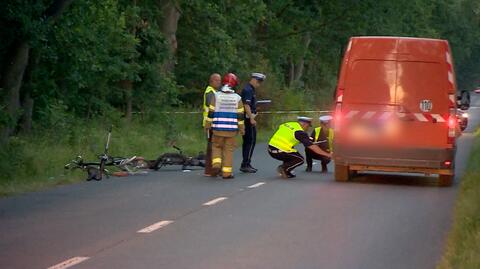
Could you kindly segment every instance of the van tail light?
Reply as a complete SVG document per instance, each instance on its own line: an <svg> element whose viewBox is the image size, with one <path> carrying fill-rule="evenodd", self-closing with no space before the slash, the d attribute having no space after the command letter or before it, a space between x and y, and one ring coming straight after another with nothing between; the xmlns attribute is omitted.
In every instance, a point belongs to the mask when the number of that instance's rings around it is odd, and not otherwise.
<svg viewBox="0 0 480 269"><path fill-rule="evenodd" d="M342 113L341 109L342 109L343 96L344 90L340 88L338 88L336 94L336 103L334 115L334 126L336 131L339 131L341 127L342 117Z"/></svg>
<svg viewBox="0 0 480 269"><path fill-rule="evenodd" d="M343 101L343 99L344 89L338 88L336 94L336 103L342 103Z"/></svg>
<svg viewBox="0 0 480 269"><path fill-rule="evenodd" d="M450 108L450 112L448 120L448 144L454 144L456 133L457 121L456 112L455 108Z"/></svg>
<svg viewBox="0 0 480 269"><path fill-rule="evenodd" d="M337 131L341 129L340 128L342 120L342 114L341 109L342 105L341 103L337 103L335 108L334 117L334 124L335 128Z"/></svg>

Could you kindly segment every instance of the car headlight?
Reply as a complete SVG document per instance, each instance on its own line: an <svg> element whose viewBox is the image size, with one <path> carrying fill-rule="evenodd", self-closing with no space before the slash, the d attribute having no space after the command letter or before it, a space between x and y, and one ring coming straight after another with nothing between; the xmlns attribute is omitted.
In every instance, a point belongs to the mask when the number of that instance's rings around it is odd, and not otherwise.
<svg viewBox="0 0 480 269"><path fill-rule="evenodd" d="M466 113L462 113L462 117L464 118L468 118L468 113L464 112Z"/></svg>

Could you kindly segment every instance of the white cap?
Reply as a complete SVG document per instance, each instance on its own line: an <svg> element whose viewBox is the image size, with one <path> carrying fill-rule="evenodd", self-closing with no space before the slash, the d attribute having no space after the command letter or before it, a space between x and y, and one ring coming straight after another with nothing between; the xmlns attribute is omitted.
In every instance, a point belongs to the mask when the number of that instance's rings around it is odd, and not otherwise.
<svg viewBox="0 0 480 269"><path fill-rule="evenodd" d="M328 122L332 120L333 118L333 117L329 115L326 115L319 117L320 122Z"/></svg>
<svg viewBox="0 0 480 269"><path fill-rule="evenodd" d="M305 122L310 124L311 126L312 118L308 117L300 116L296 118L298 119L297 120L301 122Z"/></svg>
<svg viewBox="0 0 480 269"><path fill-rule="evenodd" d="M253 73L251 73L251 77L256 79L260 81L262 81L266 79L266 75L261 73L255 72Z"/></svg>

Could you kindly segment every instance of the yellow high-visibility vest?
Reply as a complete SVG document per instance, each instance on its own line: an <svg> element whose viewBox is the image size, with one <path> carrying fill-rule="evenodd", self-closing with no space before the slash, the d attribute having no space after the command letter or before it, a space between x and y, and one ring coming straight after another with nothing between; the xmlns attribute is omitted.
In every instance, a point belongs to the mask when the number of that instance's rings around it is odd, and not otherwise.
<svg viewBox="0 0 480 269"><path fill-rule="evenodd" d="M327 139L329 147L329 151L332 151L333 147L334 132L333 128L328 128L328 135ZM319 138L319 133L320 135L321 129L323 127L319 127L315 128L315 138L314 142L317 142Z"/></svg>
<svg viewBox="0 0 480 269"><path fill-rule="evenodd" d="M295 132L304 130L298 122L286 122L288 123L281 124L270 140L268 144L284 152L297 152L297 150L293 147L300 143L295 137Z"/></svg>
<svg viewBox="0 0 480 269"><path fill-rule="evenodd" d="M210 105L206 103L206 99L207 95L211 92L215 93L216 90L213 87L209 86L208 86L205 91L203 97L203 121L202 126L205 127L208 115L208 105Z"/></svg>

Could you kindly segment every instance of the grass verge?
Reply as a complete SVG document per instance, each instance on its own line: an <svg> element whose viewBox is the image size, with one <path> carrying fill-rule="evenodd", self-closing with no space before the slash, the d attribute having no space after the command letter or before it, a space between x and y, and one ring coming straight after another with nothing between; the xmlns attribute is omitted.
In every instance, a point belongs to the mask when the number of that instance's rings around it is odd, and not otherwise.
<svg viewBox="0 0 480 269"><path fill-rule="evenodd" d="M86 173L79 170L72 171L63 169L64 165L79 155L83 156L86 161L98 161L97 155L103 153L109 124L99 121L76 121L75 123L62 128L43 130L28 136L12 137L8 145L0 150L0 172L0 196L4 196L43 189L52 186L77 182L85 179ZM114 124L109 151L110 156L142 156L148 159L155 159L162 153L175 151L171 146L172 141L187 154L195 155L204 148L204 138L202 130L198 125L200 115L191 117L180 116L175 115L153 121L136 121L129 123L118 121Z"/></svg>
<svg viewBox="0 0 480 269"><path fill-rule="evenodd" d="M83 156L86 161L98 161L97 155L103 152L108 128L111 122L114 122L109 152L110 156L142 156L148 159L154 159L166 152L176 152L171 146L172 142L182 149L185 154L196 155L201 151L205 151L205 134L200 126L201 114L164 114L155 118L146 120L138 120L128 123L118 119L81 121L75 120L73 124L65 124L61 127L46 129L27 136L13 137L8 145L0 150L0 195L5 196L44 189L53 186L78 182L85 179L86 172L78 170L72 171L63 169L64 165L79 155ZM296 120L297 114L260 114L257 120L259 125L258 130L257 142L267 142L280 123ZM240 148L242 140L240 135L237 139L237 143ZM235 164L239 164L240 160L235 160ZM310 114L315 119L318 115ZM265 150L260 147L255 150Z"/></svg>
<svg viewBox="0 0 480 269"><path fill-rule="evenodd" d="M459 268L466 269L476 269L480 268L480 179L480 132L477 130L475 143L469 161L466 173L461 183L455 208L453 226L448 238L446 250L437 269L455 269Z"/></svg>

